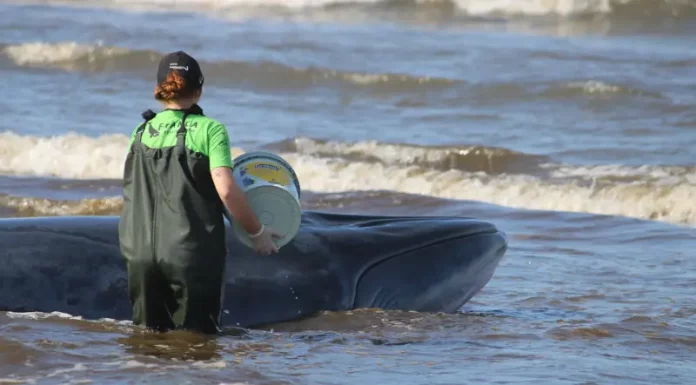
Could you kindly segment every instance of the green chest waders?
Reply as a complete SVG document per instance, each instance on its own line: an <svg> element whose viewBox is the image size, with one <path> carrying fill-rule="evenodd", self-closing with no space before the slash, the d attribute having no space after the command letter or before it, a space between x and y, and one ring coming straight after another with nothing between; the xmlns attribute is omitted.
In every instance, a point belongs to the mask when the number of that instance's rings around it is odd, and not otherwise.
<svg viewBox="0 0 696 385"><path fill-rule="evenodd" d="M156 114L149 110L141 114L146 121L136 130L136 137L127 155L124 170L124 202L119 224L120 249L128 267L128 292L133 311L133 323L161 331L180 328L206 333L218 333L223 298L226 254L223 208L210 174L208 157L185 147L186 129L185 122L189 114L203 114L201 108L195 105L191 109L185 110L174 147L151 148L143 144L141 139L146 126Z"/></svg>

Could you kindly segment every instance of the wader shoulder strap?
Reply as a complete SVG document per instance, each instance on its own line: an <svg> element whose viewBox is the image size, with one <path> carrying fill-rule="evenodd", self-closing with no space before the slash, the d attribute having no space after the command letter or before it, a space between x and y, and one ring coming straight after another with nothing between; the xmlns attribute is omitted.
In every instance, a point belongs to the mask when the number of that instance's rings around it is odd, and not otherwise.
<svg viewBox="0 0 696 385"><path fill-rule="evenodd" d="M149 109L144 112L140 115L143 117L144 121L138 128L136 132L136 137L135 142L141 143L142 134L148 122L153 119L156 115L156 113Z"/></svg>
<svg viewBox="0 0 696 385"><path fill-rule="evenodd" d="M176 146L181 153L185 152L185 140L187 129L185 123L188 116L192 114L195 115L203 115L202 109L196 103L188 109L182 110L183 116L181 122L180 128L177 132L177 142Z"/></svg>

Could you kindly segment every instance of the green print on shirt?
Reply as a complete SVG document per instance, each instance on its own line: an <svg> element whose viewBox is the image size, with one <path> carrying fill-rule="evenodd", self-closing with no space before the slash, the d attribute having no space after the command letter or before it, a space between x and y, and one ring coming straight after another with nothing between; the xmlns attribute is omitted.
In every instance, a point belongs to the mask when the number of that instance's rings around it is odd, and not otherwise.
<svg viewBox="0 0 696 385"><path fill-rule="evenodd" d="M209 158L211 170L220 166L232 167L232 162L229 143L229 137L225 126L219 122L206 116L196 115L189 115L185 123L187 130L185 141L186 146L193 151L201 153ZM142 143L151 148L160 148L174 146L176 142L176 133L180 126L183 113L179 111L166 110L161 112L147 124L142 136ZM130 144L134 141L137 128L131 133Z"/></svg>
<svg viewBox="0 0 696 385"><path fill-rule="evenodd" d="M150 136L156 136L160 134L168 135L172 133L171 131L174 131L174 135L178 130L180 126L180 121L161 122L156 126L152 126L152 120L149 124L148 132L150 133ZM194 132L198 127L198 122L196 121L192 122L188 120L192 117L189 115L185 124L188 131Z"/></svg>

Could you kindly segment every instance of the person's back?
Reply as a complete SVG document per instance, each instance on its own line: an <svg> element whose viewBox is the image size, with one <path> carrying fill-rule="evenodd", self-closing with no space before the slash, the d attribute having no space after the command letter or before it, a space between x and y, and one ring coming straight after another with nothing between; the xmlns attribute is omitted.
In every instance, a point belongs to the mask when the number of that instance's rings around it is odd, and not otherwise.
<svg viewBox="0 0 696 385"><path fill-rule="evenodd" d="M202 91L203 77L195 60L181 51L165 56L160 63L155 98L165 104L166 109L157 114L149 110L143 113L144 122L133 131L124 169L124 201L119 228L120 249L128 268L129 299L133 307L133 323L164 331L178 327L209 333L218 332L226 261L225 232L223 212L225 206L250 235L255 248L261 255L278 251L271 238L278 235L274 230L265 228L251 210L244 194L234 182L228 135L224 125L204 115L197 103Z"/></svg>
<svg viewBox="0 0 696 385"><path fill-rule="evenodd" d="M185 123L186 131L185 144L188 149L201 154L208 158L210 163L210 170L221 166L232 167L229 141L225 126L216 120L203 115L188 115ZM165 109L147 123L142 138L142 143L151 148L175 147L177 137L177 132L180 127L184 112L180 110ZM131 135L131 145L136 138L137 126Z"/></svg>

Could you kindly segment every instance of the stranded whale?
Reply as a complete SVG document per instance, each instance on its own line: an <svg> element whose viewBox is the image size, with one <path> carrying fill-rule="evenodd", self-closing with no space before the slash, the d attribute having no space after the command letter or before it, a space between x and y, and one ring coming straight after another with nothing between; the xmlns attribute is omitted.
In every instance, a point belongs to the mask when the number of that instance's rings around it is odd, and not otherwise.
<svg viewBox="0 0 696 385"><path fill-rule="evenodd" d="M228 252L227 280L222 318L222 325L248 327L293 320L321 311L337 311L361 308L375 308L429 312L455 312L489 282L507 248L506 236L490 223L470 218L442 217L391 217L304 212L300 230L295 240L272 256L259 256L238 241L228 226L227 242ZM49 312L57 311L90 318L130 319L131 311L127 296L125 266L118 249L118 216L81 216L69 217L0 218L0 310Z"/></svg>

